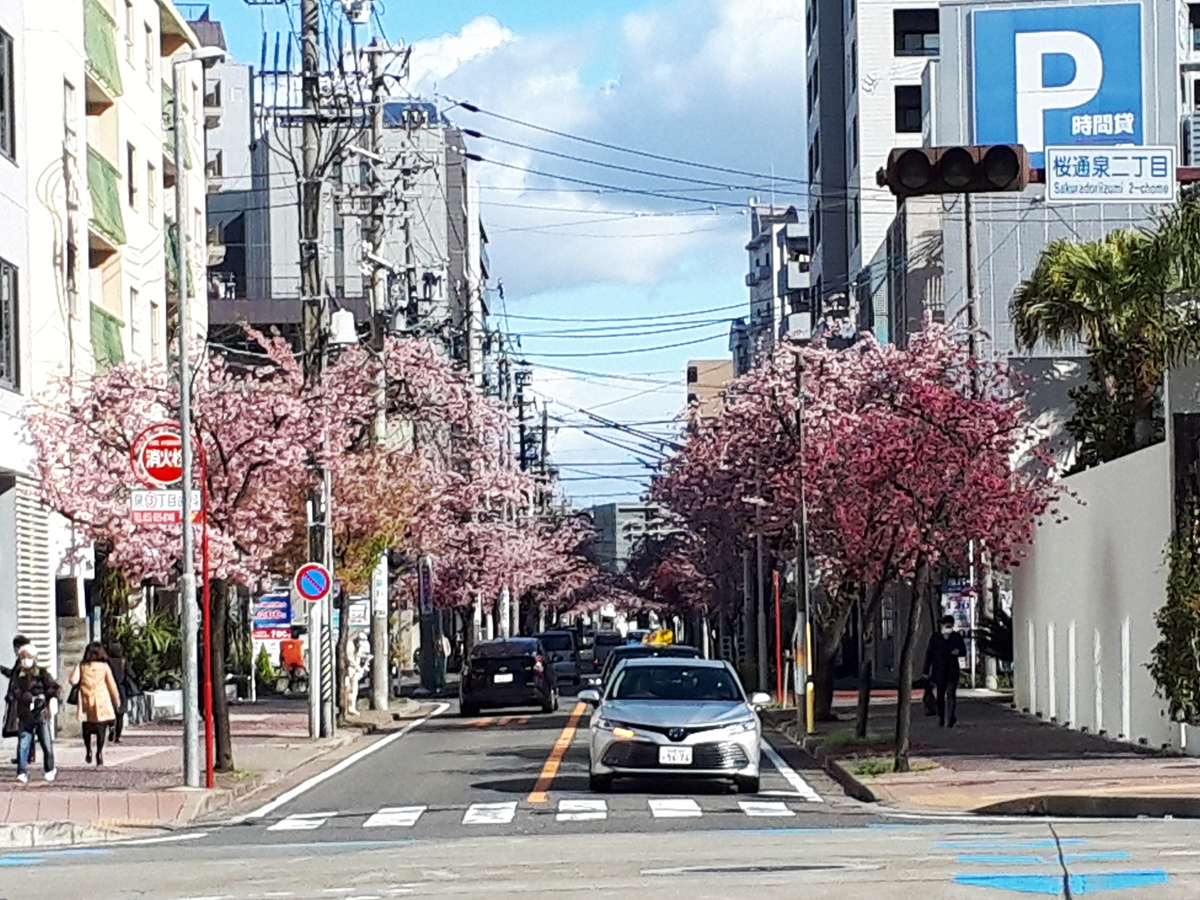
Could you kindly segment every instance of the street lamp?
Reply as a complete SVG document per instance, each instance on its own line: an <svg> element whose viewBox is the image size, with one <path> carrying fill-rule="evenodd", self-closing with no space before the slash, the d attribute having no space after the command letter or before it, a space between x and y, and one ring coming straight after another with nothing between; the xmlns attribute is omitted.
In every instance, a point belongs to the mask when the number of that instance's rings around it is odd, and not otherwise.
<svg viewBox="0 0 1200 900"><path fill-rule="evenodd" d="M184 656L182 664L183 714L184 745L183 749L185 786L200 787L199 694L196 678L198 666L197 634L199 613L196 596L195 553L191 503L192 467L191 371L188 351L189 321L187 274L185 195L184 186L185 155L182 133L182 89L179 68L182 64L199 61L206 68L225 58L225 52L218 47L204 47L172 59L173 119L173 152L175 171L176 262L179 320L178 370L180 386L180 422L182 465L181 500L182 520L182 560L181 589Z"/></svg>

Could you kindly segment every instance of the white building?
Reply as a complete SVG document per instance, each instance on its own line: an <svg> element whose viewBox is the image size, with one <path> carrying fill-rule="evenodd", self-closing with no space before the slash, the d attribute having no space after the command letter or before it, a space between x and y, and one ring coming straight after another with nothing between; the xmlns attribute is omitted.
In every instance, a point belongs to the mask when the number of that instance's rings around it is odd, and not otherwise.
<svg viewBox="0 0 1200 900"><path fill-rule="evenodd" d="M890 193L876 185L876 173L893 147L922 146L922 77L928 60L939 55L938 4L911 0L808 0L808 162L813 194L809 228L813 249L813 296L821 315L829 307L853 311L859 330L872 330L881 340L889 339L886 239L897 204Z"/></svg>
<svg viewBox="0 0 1200 900"><path fill-rule="evenodd" d="M5 96L16 99L14 155L0 156L1 256L13 259L19 295L37 300L21 307L12 340L19 349L16 386L24 398L37 397L58 375L84 381L109 364L125 359L167 360L174 292L174 178L184 178L186 206L182 213L192 270L184 281L193 291L204 284L205 245L204 128L201 65L196 61L181 65L187 164L183 173L175 173L169 128L171 57L194 49L197 39L169 0L64 0L53 7L29 0L3 5L0 26L14 31ZM69 526L39 505L27 463L9 436L20 431L5 427L0 463L8 472L8 489L0 493L0 535L15 534L15 540L0 539L0 648L19 630L29 636L53 666L62 642L67 657L86 636L88 566L70 564L63 551L72 543ZM192 339L202 337L207 324L204 303L193 302ZM12 415L14 384L0 401L0 416ZM12 226L23 221L27 245L11 240Z"/></svg>

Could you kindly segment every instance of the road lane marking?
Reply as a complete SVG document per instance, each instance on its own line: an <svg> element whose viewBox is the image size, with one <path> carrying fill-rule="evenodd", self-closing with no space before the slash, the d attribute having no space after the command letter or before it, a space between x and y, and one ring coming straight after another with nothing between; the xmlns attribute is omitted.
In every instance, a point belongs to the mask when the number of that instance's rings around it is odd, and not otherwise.
<svg viewBox="0 0 1200 900"><path fill-rule="evenodd" d="M690 798L674 798L670 799L652 799L648 801L651 812L655 818L671 818L700 817L704 814L697 802Z"/></svg>
<svg viewBox="0 0 1200 900"><path fill-rule="evenodd" d="M260 819L370 755L398 740L412 730L449 709L450 703L440 703L434 711L423 717L415 720L399 730L382 738L350 756L326 770L315 775L261 807L243 816L234 818L232 823L255 819Z"/></svg>
<svg viewBox="0 0 1200 900"><path fill-rule="evenodd" d="M764 738L761 742L762 750L774 767L792 787L807 801L822 804L823 800L818 793L801 778L783 759Z"/></svg>
<svg viewBox="0 0 1200 900"><path fill-rule="evenodd" d="M607 818L607 805L605 799L562 799L559 803L556 821L571 821L602 820Z"/></svg>
<svg viewBox="0 0 1200 900"><path fill-rule="evenodd" d="M796 815L783 801L757 801L741 800L739 804L744 814L753 817L788 817Z"/></svg>
<svg viewBox="0 0 1200 900"><path fill-rule="evenodd" d="M322 826L330 818L336 815L336 812L323 812L319 813L296 814L289 816L267 828L268 831L314 830Z"/></svg>
<svg viewBox="0 0 1200 900"><path fill-rule="evenodd" d="M509 824L513 821L517 805L516 801L509 802L472 804L467 810L462 821L462 825Z"/></svg>
<svg viewBox="0 0 1200 900"><path fill-rule="evenodd" d="M547 802L547 792L551 786L559 770L562 759L574 738L579 720L587 708L586 702L578 702L559 735L545 762L532 792L526 797L529 804L543 804Z"/></svg>
<svg viewBox="0 0 1200 900"><path fill-rule="evenodd" d="M381 808L364 823L363 828L384 827L413 827L427 808L426 806L415 806L411 807Z"/></svg>

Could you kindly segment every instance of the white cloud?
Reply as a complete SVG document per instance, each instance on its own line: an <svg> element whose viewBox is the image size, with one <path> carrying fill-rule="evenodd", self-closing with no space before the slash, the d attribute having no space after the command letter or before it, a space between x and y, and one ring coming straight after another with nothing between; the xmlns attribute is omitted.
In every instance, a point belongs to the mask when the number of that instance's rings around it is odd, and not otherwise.
<svg viewBox="0 0 1200 900"><path fill-rule="evenodd" d="M471 61L490 53L514 40L514 34L491 16L482 16L471 21L457 34L445 34L439 37L418 42L414 45L410 61L410 73L413 82L435 84Z"/></svg>

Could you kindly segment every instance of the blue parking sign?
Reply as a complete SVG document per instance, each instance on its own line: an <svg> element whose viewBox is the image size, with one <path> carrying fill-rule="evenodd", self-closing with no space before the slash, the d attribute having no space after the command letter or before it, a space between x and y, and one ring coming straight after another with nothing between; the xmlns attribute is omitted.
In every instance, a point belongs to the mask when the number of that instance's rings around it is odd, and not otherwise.
<svg viewBox="0 0 1200 900"><path fill-rule="evenodd" d="M975 143L986 144L1023 143L1029 152L1032 167L1045 167L1045 146L1098 145L1142 145L1144 132L1142 41L1142 11L1139 3L1104 3L1085 6L1065 5L978 10L972 14Z"/></svg>

